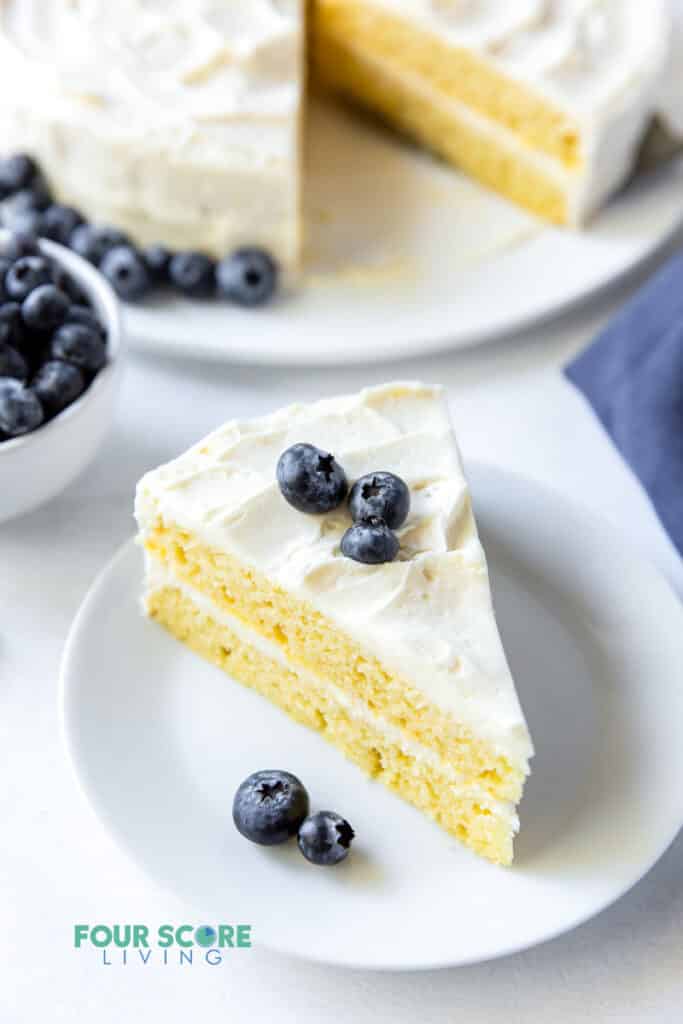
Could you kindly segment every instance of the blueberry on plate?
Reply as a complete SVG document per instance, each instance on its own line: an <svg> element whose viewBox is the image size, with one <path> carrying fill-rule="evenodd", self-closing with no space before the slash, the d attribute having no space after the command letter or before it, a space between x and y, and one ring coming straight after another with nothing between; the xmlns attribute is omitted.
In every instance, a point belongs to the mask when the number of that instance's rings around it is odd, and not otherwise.
<svg viewBox="0 0 683 1024"><path fill-rule="evenodd" d="M6 196L13 194L22 189L28 187L38 174L38 169L34 160L26 154L20 153L0 160L0 193Z"/></svg>
<svg viewBox="0 0 683 1024"><path fill-rule="evenodd" d="M43 233L45 237L64 245L68 244L70 237L77 227L84 223L84 219L78 210L69 206L53 203L44 211L43 222Z"/></svg>
<svg viewBox="0 0 683 1024"><path fill-rule="evenodd" d="M214 261L204 254L197 252L179 252L172 256L169 267L169 281L182 292L191 297L207 297L214 292Z"/></svg>
<svg viewBox="0 0 683 1024"><path fill-rule="evenodd" d="M344 534L341 541L341 550L343 555L355 561L365 564L375 565L395 561L400 547L399 540L382 519L370 519L354 524Z"/></svg>
<svg viewBox="0 0 683 1024"><path fill-rule="evenodd" d="M106 344L100 333L83 324L73 323L65 323L55 332L50 345L50 358L63 360L77 366L83 371L89 374L97 373L106 363Z"/></svg>
<svg viewBox="0 0 683 1024"><path fill-rule="evenodd" d="M291 773L277 770L266 770L253 773L239 786L233 801L233 821L239 832L252 842L267 846L281 843L295 835L309 812L309 799L307 791L299 779Z"/></svg>
<svg viewBox="0 0 683 1024"><path fill-rule="evenodd" d="M172 254L165 246L157 244L146 247L143 249L141 254L149 275L151 281L155 284L159 285L168 283L169 279L169 273Z"/></svg>
<svg viewBox="0 0 683 1024"><path fill-rule="evenodd" d="M85 378L77 366L58 360L50 360L42 365L38 370L30 385L31 389L38 397L43 407L45 414L50 417L54 416L73 403L83 392L86 386Z"/></svg>
<svg viewBox="0 0 683 1024"><path fill-rule="evenodd" d="M392 529L398 529L407 519L410 507L410 494L409 489L403 480L390 472L376 472L359 478L352 487L349 498L349 507L352 519L356 522L373 518L380 518Z"/></svg>
<svg viewBox="0 0 683 1024"><path fill-rule="evenodd" d="M70 248L79 255L94 265L99 266L105 254L110 250L118 246L129 245L131 241L123 232L111 227L96 227L85 223L77 226L71 234L68 243Z"/></svg>
<svg viewBox="0 0 683 1024"><path fill-rule="evenodd" d="M50 331L64 323L67 316L70 304L68 296L54 284L50 283L39 286L29 293L22 303L21 310L23 322L31 329L38 331Z"/></svg>
<svg viewBox="0 0 683 1024"><path fill-rule="evenodd" d="M300 443L294 445L281 454L277 464L277 480L281 493L288 503L301 512L316 514L327 513L340 506L346 497L348 490L347 478L342 468L332 455L310 444Z"/></svg>
<svg viewBox="0 0 683 1024"><path fill-rule="evenodd" d="M44 415L40 401L36 395L20 381L9 377L0 378L0 433L12 438L21 436L34 430L43 423Z"/></svg>
<svg viewBox="0 0 683 1024"><path fill-rule="evenodd" d="M298 832L297 842L300 851L307 860L316 865L327 866L337 864L346 858L355 835L353 828L344 818L332 811L321 811L305 819Z"/></svg>
<svg viewBox="0 0 683 1024"><path fill-rule="evenodd" d="M262 305L271 299L276 290L278 281L278 268L273 258L264 250L256 248L242 248L221 260L216 267L216 278L219 294L242 306L253 307Z"/></svg>
<svg viewBox="0 0 683 1024"><path fill-rule="evenodd" d="M10 268L5 277L5 290L8 297L13 301L22 302L35 289L42 285L50 284L52 279L51 268L47 261L42 256L26 256L17 260Z"/></svg>
<svg viewBox="0 0 683 1024"><path fill-rule="evenodd" d="M28 366L25 359L15 348L8 344L0 342L0 378L7 377L14 378L18 380L25 381L28 376Z"/></svg>
<svg viewBox="0 0 683 1024"><path fill-rule="evenodd" d="M132 246L117 246L105 253L100 265L100 270L118 295L124 300L131 301L139 299L149 291L151 283L147 268L140 254Z"/></svg>

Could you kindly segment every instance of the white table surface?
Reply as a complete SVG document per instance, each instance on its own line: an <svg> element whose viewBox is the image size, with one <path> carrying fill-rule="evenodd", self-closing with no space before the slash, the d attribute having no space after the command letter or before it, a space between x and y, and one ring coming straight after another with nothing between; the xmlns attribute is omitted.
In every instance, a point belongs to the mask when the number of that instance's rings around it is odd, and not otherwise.
<svg viewBox="0 0 683 1024"><path fill-rule="evenodd" d="M589 1011L592 1021L680 1022L683 1003L683 837L679 839L645 880L610 910L576 932L520 955L468 968L418 975L377 975L311 966L254 949L233 954L223 967L101 966L90 951L73 950L73 924L83 922L197 923L192 910L148 881L115 847L79 795L60 742L57 700L57 668L66 631L90 581L133 529L131 507L134 484L143 471L172 456L226 418L266 412L286 402L342 392L390 379L415 377L447 385L465 459L487 461L529 475L573 495L612 521L630 544L656 563L683 597L683 565L660 528L643 494L578 396L562 378L558 368L589 339L637 283L635 279L557 322L517 337L461 354L375 367L312 372L206 366L129 356L117 422L98 461L62 496L27 518L0 528L0 763L3 767L0 800L0 1022L74 1022L88 1010L99 1024L141 1021L149 1010L169 1024L201 1018L256 1022L466 1021L470 1024L525 1021L574 1022Z"/></svg>

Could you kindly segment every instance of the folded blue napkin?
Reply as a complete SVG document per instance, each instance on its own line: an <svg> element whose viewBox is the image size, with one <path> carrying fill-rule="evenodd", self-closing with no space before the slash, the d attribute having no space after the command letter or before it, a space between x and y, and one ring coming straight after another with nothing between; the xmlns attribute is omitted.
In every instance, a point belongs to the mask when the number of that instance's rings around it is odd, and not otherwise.
<svg viewBox="0 0 683 1024"><path fill-rule="evenodd" d="M595 341L565 369L566 376L584 395L615 444L644 486L659 517L679 552L683 555L683 255L682 251L663 267L628 303Z"/></svg>

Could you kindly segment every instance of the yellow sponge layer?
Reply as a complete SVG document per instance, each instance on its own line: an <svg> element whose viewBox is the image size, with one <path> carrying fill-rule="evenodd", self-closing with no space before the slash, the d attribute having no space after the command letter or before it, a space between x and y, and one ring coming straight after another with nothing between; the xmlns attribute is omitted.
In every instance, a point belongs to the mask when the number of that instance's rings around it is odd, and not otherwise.
<svg viewBox="0 0 683 1024"><path fill-rule="evenodd" d="M434 94L413 88L409 80L397 73L392 65L377 61L358 48L356 42L343 43L321 33L314 44L321 81L382 115L395 127L432 150L482 183L551 223L568 224L571 219L565 190L557 179L547 174L531 159L525 160L517 148L503 146L481 131L452 105L434 99Z"/></svg>
<svg viewBox="0 0 683 1024"><path fill-rule="evenodd" d="M251 567L244 565L225 552L214 550L199 543L193 535L177 527L160 521L146 533L145 547L154 558L169 568L175 578L187 584L232 616L280 648L288 662L332 683L417 742L434 751L466 781L480 786L495 799L516 802L520 799L525 776L521 770L437 706L429 704L423 693L389 671L374 657L362 649L314 608L271 582Z"/></svg>
<svg viewBox="0 0 683 1024"><path fill-rule="evenodd" d="M288 713L292 718L320 733L368 774L376 778L432 818L446 830L479 854L498 864L510 865L513 854L513 836L509 816L498 812L475 793L454 789L452 781L435 766L416 759L390 741L368 721L356 718L322 685L283 666L244 642L223 623L218 624L179 589L169 585L154 591L147 598L147 612L182 642L244 684L257 691Z"/></svg>
<svg viewBox="0 0 683 1024"><path fill-rule="evenodd" d="M564 112L514 79L510 78L470 50L445 41L411 21L392 14L368 0L311 0L311 40L316 70L353 93L375 107L376 96L355 82L355 66L336 64L340 54L352 52L359 58L367 57L408 76L417 76L446 99L457 99L478 113L500 123L531 147L556 158L569 168L581 163L581 142L578 124ZM328 41L338 45L333 51L325 47Z"/></svg>

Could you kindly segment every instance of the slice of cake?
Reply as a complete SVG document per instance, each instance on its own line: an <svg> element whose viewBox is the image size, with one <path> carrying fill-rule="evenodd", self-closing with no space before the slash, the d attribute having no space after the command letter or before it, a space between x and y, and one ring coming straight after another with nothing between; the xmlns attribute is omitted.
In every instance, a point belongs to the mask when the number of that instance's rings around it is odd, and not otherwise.
<svg viewBox="0 0 683 1024"><path fill-rule="evenodd" d="M494 619L486 562L473 517L470 496L443 397L437 389L415 384L394 384L308 405L295 405L256 420L227 423L177 459L147 474L137 486L136 514L146 557L145 611L190 647L324 736L369 774L378 778L480 854L499 864L510 864L518 821L515 806L520 799L533 748ZM322 488L322 497L300 492L309 485Z"/></svg>
<svg viewBox="0 0 683 1024"><path fill-rule="evenodd" d="M124 229L140 244L162 243L172 249L198 249L221 257L238 245L263 246L285 266L296 264L299 250L300 124L303 88L303 0L193 0L192 4L171 0L0 0L0 134L3 152L26 150L37 159L57 200L77 207L90 220Z"/></svg>
<svg viewBox="0 0 683 1024"><path fill-rule="evenodd" d="M312 34L316 74L326 83L386 118L389 122L500 193L555 223L582 224L627 178L633 169L638 146L656 109L661 78L666 62L672 15L663 0L645 4L638 0L321 0L314 0Z"/></svg>

